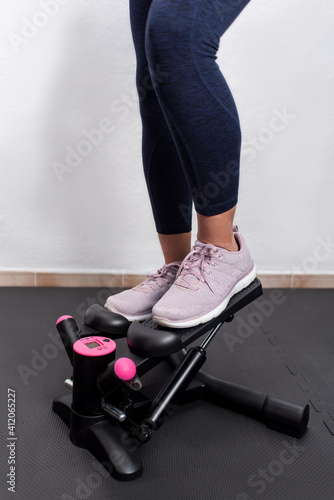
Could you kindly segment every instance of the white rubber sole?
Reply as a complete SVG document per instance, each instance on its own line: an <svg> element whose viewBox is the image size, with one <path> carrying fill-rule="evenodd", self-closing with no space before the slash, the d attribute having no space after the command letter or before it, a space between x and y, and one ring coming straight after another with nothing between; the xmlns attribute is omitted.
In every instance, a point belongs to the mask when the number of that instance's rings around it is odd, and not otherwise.
<svg viewBox="0 0 334 500"><path fill-rule="evenodd" d="M150 313L143 315L137 315L135 316L127 315L118 311L107 303L105 303L104 307L111 312L118 314L124 317L130 321L130 322L135 321L143 321L147 319L151 319L152 317L152 313Z"/></svg>
<svg viewBox="0 0 334 500"><path fill-rule="evenodd" d="M238 282L236 284L224 301L218 305L215 309L199 317L193 318L189 320L177 322L170 321L164 318L153 316L153 321L158 324L162 326L173 328L188 328L202 324L207 322L216 317L223 312L226 308L231 297L245 288L256 278L256 267L255 264L250 273L243 278Z"/></svg>

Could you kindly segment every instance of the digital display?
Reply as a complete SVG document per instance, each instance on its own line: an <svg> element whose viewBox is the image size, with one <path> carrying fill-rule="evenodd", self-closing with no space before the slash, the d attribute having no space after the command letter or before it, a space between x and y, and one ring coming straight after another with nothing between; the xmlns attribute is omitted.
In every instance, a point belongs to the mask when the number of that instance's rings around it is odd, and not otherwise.
<svg viewBox="0 0 334 500"><path fill-rule="evenodd" d="M89 348L92 349L96 347L100 347L100 344L98 342L94 341L87 343L84 344Z"/></svg>

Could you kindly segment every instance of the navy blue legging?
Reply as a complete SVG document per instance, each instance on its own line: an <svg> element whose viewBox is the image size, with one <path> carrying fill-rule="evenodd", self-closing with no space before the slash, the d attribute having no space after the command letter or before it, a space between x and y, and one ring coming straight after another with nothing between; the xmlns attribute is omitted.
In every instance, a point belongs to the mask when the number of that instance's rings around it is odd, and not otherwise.
<svg viewBox="0 0 334 500"><path fill-rule="evenodd" d="M216 55L221 37L250 0L130 0L130 20L137 61L136 83L138 91L142 124L142 152L144 171L157 232L161 234L175 234L191 231L192 202L197 213L208 216L216 215L227 211L236 205L238 198L241 133L237 109L229 88L216 62Z"/></svg>

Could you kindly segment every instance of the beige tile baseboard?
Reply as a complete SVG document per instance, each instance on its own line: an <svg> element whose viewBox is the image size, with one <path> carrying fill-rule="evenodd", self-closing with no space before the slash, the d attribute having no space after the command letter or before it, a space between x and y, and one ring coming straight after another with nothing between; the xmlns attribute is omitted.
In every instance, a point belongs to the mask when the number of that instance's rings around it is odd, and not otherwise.
<svg viewBox="0 0 334 500"><path fill-rule="evenodd" d="M69 273L14 271L0 271L0 287L95 287L99 288L103 287L110 288L123 287L130 288L138 284L146 278L146 275L123 274L91 273ZM310 274L306 275L296 274L275 274L259 273L258 277L261 281L264 288L334 288L334 274Z"/></svg>
<svg viewBox="0 0 334 500"><path fill-rule="evenodd" d="M306 275L298 274L263 274L259 273L258 277L262 283L263 288L289 288L294 289L303 288L307 288L311 289L316 288L334 288L334 274L310 274Z"/></svg>

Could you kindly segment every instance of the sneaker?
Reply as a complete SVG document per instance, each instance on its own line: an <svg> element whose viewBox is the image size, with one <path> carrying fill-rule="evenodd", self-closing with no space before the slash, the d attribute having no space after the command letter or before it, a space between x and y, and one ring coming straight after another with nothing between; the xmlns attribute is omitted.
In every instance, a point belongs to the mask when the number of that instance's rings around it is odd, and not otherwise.
<svg viewBox="0 0 334 500"><path fill-rule="evenodd" d="M256 268L243 237L240 233L237 226L233 226L234 236L239 247L239 252L232 252L212 244L205 244L197 240L191 251L182 262L177 274L176 279L168 291L159 302L155 304L152 311L153 321L160 325L175 328L188 328L204 323L219 315L226 307L231 297L249 285L256 277Z"/></svg>
<svg viewBox="0 0 334 500"><path fill-rule="evenodd" d="M181 262L175 262L165 265L154 274L148 275L145 281L133 288L108 297L104 307L110 311L123 315L130 321L150 319L152 316L152 308L170 288L175 280L178 269Z"/></svg>

